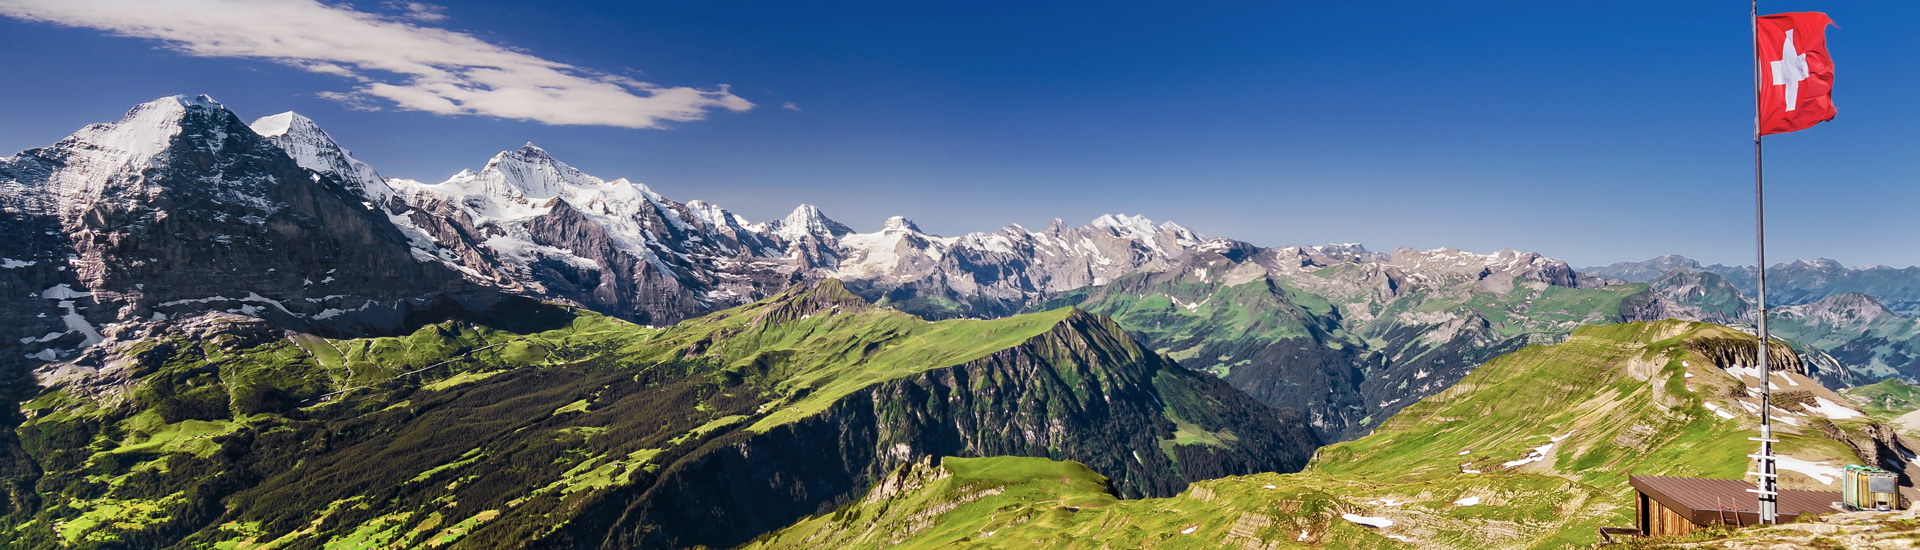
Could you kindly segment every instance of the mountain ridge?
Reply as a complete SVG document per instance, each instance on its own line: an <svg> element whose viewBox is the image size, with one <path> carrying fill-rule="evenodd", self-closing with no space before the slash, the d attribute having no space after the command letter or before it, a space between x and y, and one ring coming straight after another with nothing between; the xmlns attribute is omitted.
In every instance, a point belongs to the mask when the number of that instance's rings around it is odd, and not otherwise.
<svg viewBox="0 0 1920 550"><path fill-rule="evenodd" d="M1584 327L1563 343L1531 346L1495 359L1444 393L1430 395L1362 439L1322 447L1307 470L1294 474L1233 476L1195 483L1175 498L1119 500L1104 489L1107 481L1074 464L1025 458L955 459L907 465L890 478L898 480L831 514L819 514L754 541L753 549L822 547L859 548L1029 547L1042 548L1587 548L1599 542L1596 528L1634 523L1629 475L1678 475L1732 478L1747 471L1748 436L1757 435L1757 405L1739 387L1756 383L1752 347L1736 345L1744 334L1728 327L1672 320ZM1768 377L1798 397L1775 402L1784 487L1830 489L1841 482L1840 465L1865 463L1905 470L1910 448L1832 393L1816 389L1798 362L1787 362Z"/></svg>
<svg viewBox="0 0 1920 550"><path fill-rule="evenodd" d="M1811 260L1800 259L1774 264L1768 268L1770 305L1799 305L1814 302L1829 296L1851 292L1873 295L1894 311L1908 317L1920 316L1920 276L1920 266L1897 268L1880 265L1854 269L1832 259L1818 258ZM1747 296L1756 295L1758 270L1749 265L1730 266L1717 264L1703 266L1697 261L1678 255L1669 255L1638 262L1618 262L1607 266L1582 269L1602 277L1615 278L1630 282L1649 282L1676 269L1713 273L1724 278Z"/></svg>

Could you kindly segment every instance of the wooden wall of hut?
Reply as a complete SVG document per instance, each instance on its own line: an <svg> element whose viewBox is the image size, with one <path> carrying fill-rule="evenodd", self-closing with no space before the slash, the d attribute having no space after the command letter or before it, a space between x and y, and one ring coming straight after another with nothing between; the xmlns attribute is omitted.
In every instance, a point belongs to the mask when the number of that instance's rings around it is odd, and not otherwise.
<svg viewBox="0 0 1920 550"><path fill-rule="evenodd" d="M1640 528L1647 537L1685 536L1702 527L1693 523L1687 516L1670 509L1643 493L1636 492L1636 516L1641 522Z"/></svg>

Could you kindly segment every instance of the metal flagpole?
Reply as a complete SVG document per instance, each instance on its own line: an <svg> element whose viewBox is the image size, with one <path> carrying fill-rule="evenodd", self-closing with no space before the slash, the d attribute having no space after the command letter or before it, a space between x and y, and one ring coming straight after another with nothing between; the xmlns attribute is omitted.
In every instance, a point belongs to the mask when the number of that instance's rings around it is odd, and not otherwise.
<svg viewBox="0 0 1920 550"><path fill-rule="evenodd" d="M1758 51L1757 0L1751 0L1750 26L1753 39L1752 45L1755 111L1754 125L1754 171L1756 202L1756 244L1758 275L1757 364L1761 381L1761 437L1751 439L1760 442L1760 453L1751 457L1759 460L1759 470L1756 475L1759 524L1777 524L1777 466L1771 445L1776 442L1771 433L1770 411L1771 375L1769 364L1766 281L1766 262L1765 257L1763 173L1761 131L1761 71Z"/></svg>

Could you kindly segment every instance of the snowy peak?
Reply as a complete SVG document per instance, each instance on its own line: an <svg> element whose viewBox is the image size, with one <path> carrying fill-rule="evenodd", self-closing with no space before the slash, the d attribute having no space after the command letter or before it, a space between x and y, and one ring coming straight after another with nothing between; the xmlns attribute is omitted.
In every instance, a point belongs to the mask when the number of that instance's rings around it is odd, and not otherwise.
<svg viewBox="0 0 1920 550"><path fill-rule="evenodd" d="M504 190L529 199L546 199L568 194L573 189L602 187L607 183L558 161L542 149L529 142L517 150L501 152L490 160L477 176L481 179L496 180L510 187Z"/></svg>
<svg viewBox="0 0 1920 550"><path fill-rule="evenodd" d="M1106 229L1112 232L1117 236L1134 240L1150 240L1156 231L1152 221L1142 215L1128 216L1124 214L1106 214L1097 218L1089 224L1094 227Z"/></svg>
<svg viewBox="0 0 1920 550"><path fill-rule="evenodd" d="M1847 268L1837 260L1826 258L1819 258L1812 260L1795 260L1790 266L1825 271L1843 271Z"/></svg>
<svg viewBox="0 0 1920 550"><path fill-rule="evenodd" d="M684 204L690 216L708 228L725 228L730 231L746 231L749 224L745 219L711 203L696 199Z"/></svg>
<svg viewBox="0 0 1920 550"><path fill-rule="evenodd" d="M1564 261L1547 257L1536 252L1528 252L1505 249L1493 254L1480 254L1453 248L1439 248L1423 251L1403 247L1395 249L1389 256L1386 263L1417 275L1433 276L1437 275L1470 276L1486 282L1484 290L1503 292L1512 278L1527 278L1558 286L1573 287L1580 284L1577 275Z"/></svg>
<svg viewBox="0 0 1920 550"><path fill-rule="evenodd" d="M119 192L108 189L140 190L140 173L147 168L164 164L177 148L215 154L227 148L231 134L228 130L238 120L229 110L206 95L192 97L168 96L135 106L119 122L90 124L51 147L23 152L11 162L47 162L46 179L32 183L56 202L68 204L84 203L83 197L96 197Z"/></svg>
<svg viewBox="0 0 1920 550"><path fill-rule="evenodd" d="M903 232L919 234L923 233L915 223L902 216L892 216L883 223L881 230L882 233L895 232Z"/></svg>
<svg viewBox="0 0 1920 550"><path fill-rule="evenodd" d="M307 131L318 130L317 125L311 119L291 111L287 111L278 114L265 116L255 120L249 127L256 133L267 138L284 136L293 131L297 127Z"/></svg>
<svg viewBox="0 0 1920 550"><path fill-rule="evenodd" d="M191 99L181 95L157 99L134 107L118 123L90 125L67 139L69 143L93 145L98 151L125 161L137 161L149 159L167 150L176 136L180 134L189 116L197 113L201 117L213 117L219 114L229 114L223 106L204 94Z"/></svg>
<svg viewBox="0 0 1920 550"><path fill-rule="evenodd" d="M312 120L302 115L289 111L259 118L249 125L253 131L278 146L301 167L337 178L372 204L384 206L393 192L374 168L355 158Z"/></svg>
<svg viewBox="0 0 1920 550"><path fill-rule="evenodd" d="M766 230L771 234L789 242L798 241L808 236L813 236L822 240L836 239L851 233L853 229L827 217L816 206L809 204L801 204L783 219L771 221Z"/></svg>
<svg viewBox="0 0 1920 550"><path fill-rule="evenodd" d="M1360 259L1364 261L1385 261L1384 256L1369 250L1359 243L1331 243L1309 247L1313 252L1331 257Z"/></svg>

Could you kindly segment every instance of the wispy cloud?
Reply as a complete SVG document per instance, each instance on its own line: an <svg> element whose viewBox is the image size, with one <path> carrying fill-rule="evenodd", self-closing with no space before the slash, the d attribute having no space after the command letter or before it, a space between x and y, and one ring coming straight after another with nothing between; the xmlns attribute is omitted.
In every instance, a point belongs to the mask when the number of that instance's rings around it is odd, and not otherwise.
<svg viewBox="0 0 1920 550"><path fill-rule="evenodd" d="M320 94L364 109L389 107L448 115L479 115L563 125L600 125L633 128L657 128L668 122L702 120L710 110L746 111L755 105L731 93L724 84L712 88L666 87L549 60L487 42L465 33L408 23L446 18L443 7L403 1L389 4L400 16L383 16L310 0L0 0L0 16L99 30L122 36L159 40L182 54L200 57L264 59L309 71L352 79L353 90Z"/></svg>
<svg viewBox="0 0 1920 550"><path fill-rule="evenodd" d="M781 107L788 110L800 111L802 109L793 102L785 102Z"/></svg>
<svg viewBox="0 0 1920 550"><path fill-rule="evenodd" d="M447 7L420 2L409 2L389 1L384 3L388 8L402 12L402 17L420 21L433 22L447 19L445 12Z"/></svg>

